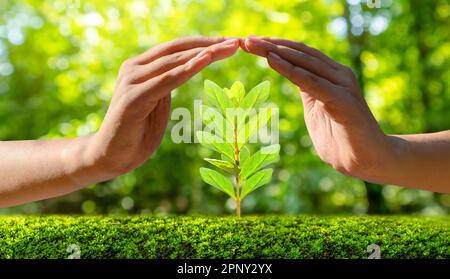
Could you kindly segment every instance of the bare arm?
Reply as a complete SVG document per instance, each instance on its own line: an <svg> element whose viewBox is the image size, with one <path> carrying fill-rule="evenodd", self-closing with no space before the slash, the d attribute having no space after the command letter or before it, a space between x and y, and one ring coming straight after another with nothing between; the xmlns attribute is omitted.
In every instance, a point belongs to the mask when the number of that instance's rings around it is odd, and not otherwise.
<svg viewBox="0 0 450 279"><path fill-rule="evenodd" d="M315 148L321 159L344 174L360 178L367 181L385 184L394 184L402 186L445 193L450 193L450 131L432 134L408 135L387 135L382 131L361 94L361 90L351 69L334 61L319 51L301 43L287 40L280 38L250 36L241 42L241 47L248 52L265 57L272 68L287 78L299 87L304 109L304 116L307 127Z"/></svg>
<svg viewBox="0 0 450 279"><path fill-rule="evenodd" d="M62 195L81 188L90 183L94 183L102 180L100 170L93 165L90 165L85 159L84 151L92 136L80 138L55 140L41 140L19 141L0 142L0 206L4 207L19 204L23 202L37 200Z"/></svg>
<svg viewBox="0 0 450 279"><path fill-rule="evenodd" d="M429 190L436 192L446 193L450 193L450 130L437 133L408 135L392 135L388 137L392 144L392 157L388 159L386 164L380 166L380 169L372 174L371 181L379 183L389 183L414 188Z"/></svg>
<svg viewBox="0 0 450 279"><path fill-rule="evenodd" d="M93 135L72 139L0 142L0 207L6 207L57 196L77 190L91 184L106 180L130 171L144 163L159 146L166 128L170 110L170 92L184 83L212 62L225 58L235 53L239 46L238 39L218 37L187 37L177 39L157 46L138 56L129 59L122 64L116 83L115 91L110 106L99 131Z"/></svg>

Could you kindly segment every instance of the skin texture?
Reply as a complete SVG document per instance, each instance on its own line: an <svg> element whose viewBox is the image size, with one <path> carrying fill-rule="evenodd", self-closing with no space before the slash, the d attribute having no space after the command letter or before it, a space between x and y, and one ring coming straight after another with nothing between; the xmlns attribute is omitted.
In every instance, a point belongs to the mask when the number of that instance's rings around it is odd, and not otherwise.
<svg viewBox="0 0 450 279"><path fill-rule="evenodd" d="M252 54L265 57L271 67L298 86L303 104L305 121L316 150L322 160L344 174L381 184L390 184L445 193L450 192L450 131L431 134L405 135L386 135L382 131L361 94L361 90L351 69L334 61L319 51L300 43L279 38L251 36L244 39L217 37L190 37L180 38L157 46L138 56L129 59L122 64L116 83L116 87L110 106L99 131L91 135L72 139L13 141L0 142L0 208L67 194L91 184L107 180L130 171L141 165L153 154L160 144L167 125L170 109L170 92L184 83L212 62L232 56L239 47Z"/></svg>
<svg viewBox="0 0 450 279"><path fill-rule="evenodd" d="M0 142L0 207L7 207L66 194L91 184L106 180L130 171L144 163L155 151L161 143L168 120L170 109L170 92L187 81L193 76L211 63L234 54L239 47L239 40L234 38L214 37L185 37L161 44L138 56L126 60L120 68L113 97L106 115L99 131L92 135L72 139L50 140L12 141Z"/></svg>
<svg viewBox="0 0 450 279"><path fill-rule="evenodd" d="M351 69L334 61L319 51L300 43L279 38L250 36L240 41L241 46L245 51L266 58L270 67L298 86L304 108L304 116L307 128L315 148L321 159L345 175L349 175L375 183L396 185L445 193L450 193L450 131L431 134L405 135L388 135L384 134L371 112L362 95L361 90Z"/></svg>

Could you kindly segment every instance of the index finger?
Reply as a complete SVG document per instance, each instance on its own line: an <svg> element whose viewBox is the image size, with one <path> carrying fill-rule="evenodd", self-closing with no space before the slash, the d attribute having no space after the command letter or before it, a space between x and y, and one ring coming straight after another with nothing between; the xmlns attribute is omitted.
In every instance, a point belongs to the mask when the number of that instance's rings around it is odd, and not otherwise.
<svg viewBox="0 0 450 279"><path fill-rule="evenodd" d="M190 37L181 37L158 45L152 48L140 55L136 57L137 64L146 64L151 62L159 57L186 50L194 48L203 47L207 47L215 44L220 43L228 39L228 38L220 36L213 37L199 36L194 36Z"/></svg>

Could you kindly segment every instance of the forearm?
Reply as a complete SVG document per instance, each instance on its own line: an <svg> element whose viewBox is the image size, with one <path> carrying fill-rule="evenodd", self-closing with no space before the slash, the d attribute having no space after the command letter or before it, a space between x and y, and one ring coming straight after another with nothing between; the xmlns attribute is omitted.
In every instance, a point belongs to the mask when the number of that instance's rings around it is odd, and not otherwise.
<svg viewBox="0 0 450 279"><path fill-rule="evenodd" d="M94 163L87 155L89 141L92 136L69 139L47 140L12 141L0 142L0 207L7 207L24 203L43 199L58 196L80 189L91 183L99 182L103 178L100 174Z"/></svg>
<svg viewBox="0 0 450 279"><path fill-rule="evenodd" d="M450 131L436 133L409 135L389 135L388 140L391 146L390 158L386 158L385 163L378 167L378 170L373 173L369 179L374 182L385 184L391 184L443 193L450 193Z"/></svg>

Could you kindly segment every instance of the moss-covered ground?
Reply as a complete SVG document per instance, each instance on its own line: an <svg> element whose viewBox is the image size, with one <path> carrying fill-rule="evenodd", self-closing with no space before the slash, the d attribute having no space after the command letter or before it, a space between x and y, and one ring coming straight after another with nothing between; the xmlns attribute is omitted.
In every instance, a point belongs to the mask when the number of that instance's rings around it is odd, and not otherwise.
<svg viewBox="0 0 450 279"><path fill-rule="evenodd" d="M377 217L337 217L305 216L293 217L281 216L225 217L160 217L138 216L122 217L100 216L92 217L58 216L2 216L0 220L0 258L66 258L77 250L67 248L73 244L80 248L81 258L224 258L228 259L241 258L367 258L370 253L366 250L369 244L376 244L381 248L381 258L450 258L450 217L406 217L399 216Z"/></svg>

